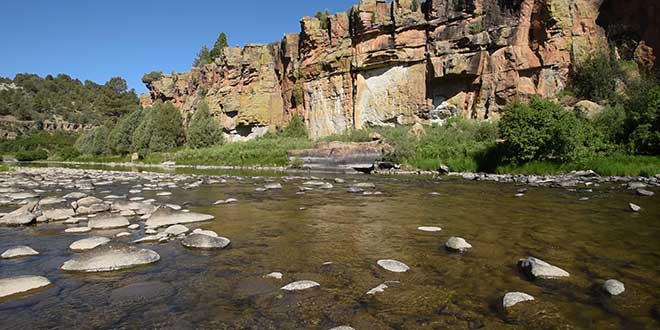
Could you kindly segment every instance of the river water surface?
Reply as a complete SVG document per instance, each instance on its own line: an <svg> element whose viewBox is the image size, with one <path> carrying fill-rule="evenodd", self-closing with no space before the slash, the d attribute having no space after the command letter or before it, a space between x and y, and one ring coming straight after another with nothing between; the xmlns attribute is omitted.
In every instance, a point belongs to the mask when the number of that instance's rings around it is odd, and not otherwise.
<svg viewBox="0 0 660 330"><path fill-rule="evenodd" d="M166 203L186 204L191 211L213 214L216 220L188 226L213 230L233 241L229 249L206 252L186 249L177 241L141 244L161 254L159 263L129 270L99 274L66 273L58 268L74 254L67 247L74 241L93 234L65 234L66 225L59 222L20 228L0 228L0 252L17 245L28 245L40 252L40 256L14 260L0 260L0 278L19 275L44 275L54 284L44 290L0 302L0 329L328 329L345 324L359 329L660 329L660 198L641 197L615 184L575 189L530 187L523 197L514 197L520 185L426 178L342 176L347 183L334 183L335 175L318 174L319 179L334 184L334 189L316 189L297 195L298 189L307 178L228 176L225 183L206 184L192 189L170 189L172 196L156 196L157 191L145 191L139 195ZM572 276L559 280L533 281L522 276L516 265L520 258L534 256L567 270ZM525 292L535 297L534 310L521 316L510 317L500 309L502 296L509 291ZM462 236L474 247L463 255L447 251L443 246L450 236ZM613 298L602 292L601 284L612 277L625 283L626 293ZM391 273L376 265L378 259L396 259L411 267L407 273ZM382 195L349 194L345 188L356 182L372 182ZM320 287L298 292L286 292L279 288L298 279L320 282ZM123 196L139 181L103 187ZM283 190L255 191L269 180L282 183ZM365 293L383 282L390 288L373 296ZM237 198L239 203L212 206L217 199ZM439 226L443 231L433 233L417 230L418 226ZM630 201L644 208L640 213L629 212ZM263 277L270 272L283 272L282 280ZM46 193L58 197L73 190L63 190ZM142 237L142 229L123 241ZM109 236L121 231L92 233ZM99 188L90 194L102 198ZM3 207L0 211L7 212L16 207Z"/></svg>

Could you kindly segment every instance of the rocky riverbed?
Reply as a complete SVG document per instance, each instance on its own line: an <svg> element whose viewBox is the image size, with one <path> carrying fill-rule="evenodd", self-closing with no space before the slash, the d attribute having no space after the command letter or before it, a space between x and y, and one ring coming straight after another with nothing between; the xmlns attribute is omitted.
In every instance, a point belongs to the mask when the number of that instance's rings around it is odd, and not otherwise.
<svg viewBox="0 0 660 330"><path fill-rule="evenodd" d="M660 254L660 209L657 178L604 178L588 171L553 177L461 175L464 180L418 177L395 177L270 174L237 175L215 172L160 172L18 167L15 172L0 174L0 325L9 328L88 328L351 329L560 329L652 329L660 326Z"/></svg>

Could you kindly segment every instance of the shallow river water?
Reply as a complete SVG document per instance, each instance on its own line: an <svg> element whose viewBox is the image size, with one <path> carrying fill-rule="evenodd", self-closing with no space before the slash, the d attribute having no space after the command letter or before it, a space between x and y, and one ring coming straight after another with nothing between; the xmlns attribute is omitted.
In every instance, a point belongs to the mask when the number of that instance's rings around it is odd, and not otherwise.
<svg viewBox="0 0 660 330"><path fill-rule="evenodd" d="M66 224L52 223L20 228L0 228L0 252L17 245L28 245L40 252L39 256L14 260L0 260L0 278L19 275L44 275L53 283L48 289L0 301L0 329L328 329L345 324L359 329L660 329L660 197L640 197L618 185L602 185L589 192L581 185L577 189L529 187L524 197L514 197L520 185L413 177L342 176L347 183L335 183L333 174L316 174L321 179L332 183L335 188L296 194L305 179L227 176L226 183L207 184L191 189L170 189L172 196L156 196L157 191L145 191L139 195L166 203L186 204L191 211L215 215L216 220L187 226L213 230L233 241L229 249L214 251L197 251L184 248L179 241L141 244L159 253L162 259L155 264L123 271L98 274L65 273L58 268L74 254L67 247L75 240L93 235L111 236L124 230L65 235ZM522 276L516 265L520 258L535 256L570 272L569 279L530 280ZM512 290L534 295L533 310L510 316L500 308L503 295ZM445 250L444 244L450 236L464 237L474 247L462 255ZM348 194L346 188L354 182L372 182L383 195ZM411 267L406 273L391 273L375 264L380 259L396 259ZM621 296L610 297L600 289L606 279L619 279L627 289ZM279 288L296 280L314 280L320 287L290 293ZM123 196L139 179L126 184L118 183L90 192L100 198L103 189ZM254 191L268 180L282 183L283 190ZM383 282L390 288L373 296L365 293ZM235 204L211 206L217 199L238 198ZM422 232L418 226L442 226L441 232ZM284 273L281 280L263 277L272 271ZM644 208L635 214L627 208L630 201ZM115 240L129 241L142 236L142 228L130 237ZM65 190L45 194L59 197L74 190ZM16 207L1 207L3 213Z"/></svg>

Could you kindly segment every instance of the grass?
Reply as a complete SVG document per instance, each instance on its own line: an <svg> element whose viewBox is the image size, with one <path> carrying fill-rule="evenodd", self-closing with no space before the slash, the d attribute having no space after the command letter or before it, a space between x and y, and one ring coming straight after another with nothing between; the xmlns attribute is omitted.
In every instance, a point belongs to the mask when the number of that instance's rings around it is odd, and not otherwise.
<svg viewBox="0 0 660 330"><path fill-rule="evenodd" d="M599 174L605 176L653 176L660 173L660 156L632 156L621 154L602 156L591 159L563 164L548 162L531 162L520 165L504 165L498 166L496 172L502 174L535 174L539 175L567 173L577 170L593 170Z"/></svg>
<svg viewBox="0 0 660 330"><path fill-rule="evenodd" d="M6 165L0 164L0 172L11 172L15 169L13 167Z"/></svg>

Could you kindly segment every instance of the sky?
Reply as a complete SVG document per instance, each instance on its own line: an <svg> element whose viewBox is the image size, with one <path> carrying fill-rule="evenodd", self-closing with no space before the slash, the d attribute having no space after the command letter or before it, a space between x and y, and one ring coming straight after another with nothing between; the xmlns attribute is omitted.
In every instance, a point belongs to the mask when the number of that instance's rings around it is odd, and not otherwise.
<svg viewBox="0 0 660 330"><path fill-rule="evenodd" d="M300 32L300 18L313 15L316 11L328 9L332 12L345 11L360 0L255 0L243 1L229 0L217 1L187 0L181 1L167 0L1 0L0 8L0 76L13 78L16 73L35 73L41 75L65 73L74 78L104 83L112 77L120 76L126 79L130 88L135 88L139 94L147 91L141 81L142 74L155 70L167 73L188 71L199 49L204 45L212 47L219 33L224 31L228 36L230 46L239 46L250 43L268 43L280 40L285 33Z"/></svg>

